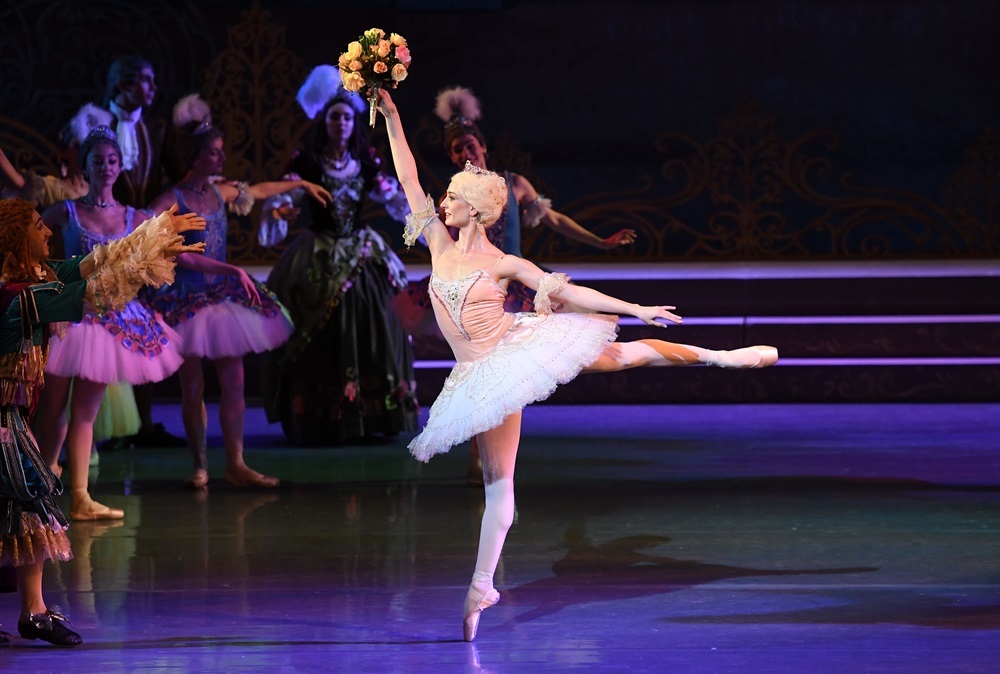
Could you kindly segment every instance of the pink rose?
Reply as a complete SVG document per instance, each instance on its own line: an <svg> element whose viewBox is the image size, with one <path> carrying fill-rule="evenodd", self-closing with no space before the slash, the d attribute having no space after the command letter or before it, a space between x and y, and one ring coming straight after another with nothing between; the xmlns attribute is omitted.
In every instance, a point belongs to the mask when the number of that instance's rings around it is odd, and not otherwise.
<svg viewBox="0 0 1000 674"><path fill-rule="evenodd" d="M395 53L396 59L403 64L407 64L411 61L411 57L407 46L403 45L396 47Z"/></svg>

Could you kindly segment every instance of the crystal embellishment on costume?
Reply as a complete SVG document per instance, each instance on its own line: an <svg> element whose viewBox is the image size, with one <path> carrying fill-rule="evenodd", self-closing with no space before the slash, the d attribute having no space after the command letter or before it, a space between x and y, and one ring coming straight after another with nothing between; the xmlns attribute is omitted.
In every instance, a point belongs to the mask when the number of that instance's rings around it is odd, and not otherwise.
<svg viewBox="0 0 1000 674"><path fill-rule="evenodd" d="M461 322L461 311L470 290L481 275L485 275L484 270L477 270L462 278L449 281L442 280L432 272L430 282L431 289L441 302L447 309L452 320L466 340L472 340Z"/></svg>

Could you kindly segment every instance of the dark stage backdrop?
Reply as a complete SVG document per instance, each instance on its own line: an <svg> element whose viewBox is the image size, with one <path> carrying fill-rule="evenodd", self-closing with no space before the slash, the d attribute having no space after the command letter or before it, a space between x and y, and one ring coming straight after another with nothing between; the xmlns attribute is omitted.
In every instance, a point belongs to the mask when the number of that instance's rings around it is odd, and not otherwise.
<svg viewBox="0 0 1000 674"><path fill-rule="evenodd" d="M565 242L546 231L530 233L525 251L536 260L783 260L1000 257L1000 39L1000 3L989 1L854 1L476 2L363 1L197 2L189 0L5 0L0 6L0 142L20 167L55 172L56 132L84 102L100 100L107 66L116 56L137 51L157 64L160 92L152 113L166 116L178 97L197 90L212 102L216 119L227 131L228 177L255 180L276 178L308 124L293 95L312 65L334 62L349 41L373 25L406 36L413 55L411 75L395 93L429 190L441 193L450 170L441 146L441 125L432 114L434 96L442 87L458 84L472 88L482 101L492 167L521 171L561 210L602 236L628 225L641 233L635 248L606 253ZM253 218L232 223L231 261L268 265L278 254L255 245ZM402 248L397 226L373 209L376 225ZM408 261L426 260L416 249L403 256ZM381 130L375 141L387 150Z"/></svg>

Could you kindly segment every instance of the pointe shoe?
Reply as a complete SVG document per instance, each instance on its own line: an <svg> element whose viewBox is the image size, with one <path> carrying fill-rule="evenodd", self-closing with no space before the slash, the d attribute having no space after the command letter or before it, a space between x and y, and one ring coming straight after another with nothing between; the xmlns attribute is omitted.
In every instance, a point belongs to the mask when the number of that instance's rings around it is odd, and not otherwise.
<svg viewBox="0 0 1000 674"><path fill-rule="evenodd" d="M280 483L279 479L271 476L267 476L247 468L245 471L240 474L233 473L227 470L225 475L228 482L235 487L246 488L272 488L277 487Z"/></svg>
<svg viewBox="0 0 1000 674"><path fill-rule="evenodd" d="M124 518L124 511L116 508L111 508L93 500L85 490L73 490L70 520L77 521L115 520Z"/></svg>
<svg viewBox="0 0 1000 674"><path fill-rule="evenodd" d="M465 602L463 625L463 637L465 642L472 642L476 637L479 621L483 611L499 602L500 598L500 593L491 587L485 591L478 590L474 586L470 586Z"/></svg>
<svg viewBox="0 0 1000 674"><path fill-rule="evenodd" d="M712 356L706 361L706 365L729 369L757 369L771 366L778 361L778 353L776 347L761 345L757 345L733 350L712 352Z"/></svg>
<svg viewBox="0 0 1000 674"><path fill-rule="evenodd" d="M189 489L202 489L206 487L209 479L207 471L203 469L195 469L191 475L184 479L184 486Z"/></svg>
<svg viewBox="0 0 1000 674"><path fill-rule="evenodd" d="M26 639L40 639L57 646L76 646L81 644L83 640L80 635L68 627L68 619L60 613L56 606L43 613L34 614L30 613L23 614L17 625L20 636Z"/></svg>

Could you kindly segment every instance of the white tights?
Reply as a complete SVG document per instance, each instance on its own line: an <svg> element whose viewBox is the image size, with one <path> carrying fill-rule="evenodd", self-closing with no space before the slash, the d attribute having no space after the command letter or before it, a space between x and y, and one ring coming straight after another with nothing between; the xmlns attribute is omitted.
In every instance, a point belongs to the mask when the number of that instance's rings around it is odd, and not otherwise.
<svg viewBox="0 0 1000 674"><path fill-rule="evenodd" d="M506 418L501 425L477 436L485 483L485 508L481 526L479 549L473 583L480 591L492 588L492 581L507 533L513 521L515 504L513 478L520 433L521 413L519 412Z"/></svg>

